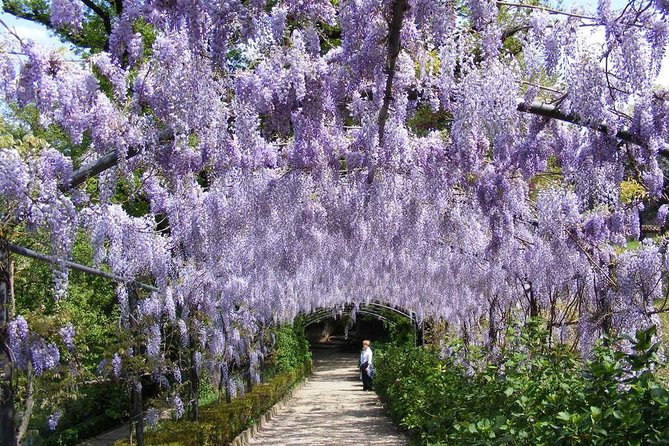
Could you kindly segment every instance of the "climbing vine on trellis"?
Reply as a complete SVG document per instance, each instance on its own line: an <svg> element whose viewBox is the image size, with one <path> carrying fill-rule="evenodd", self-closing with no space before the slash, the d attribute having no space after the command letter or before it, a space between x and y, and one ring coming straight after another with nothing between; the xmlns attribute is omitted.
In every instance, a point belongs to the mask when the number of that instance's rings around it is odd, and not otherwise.
<svg viewBox="0 0 669 446"><path fill-rule="evenodd" d="M0 271L0 337L5 368L0 423L11 424L13 407L10 382L19 365L12 354L21 344L47 364L58 363L56 350L28 345L30 327L9 311L9 250L22 251L11 240L11 227L20 226L49 235L56 299L66 299L68 258L76 232L85 231L94 249L95 267L122 283L117 296L123 325L141 333L144 345L113 355L112 373L119 373L135 354L145 355L157 380L168 384L185 367L195 374L201 366L222 371L222 365L258 361L259 329L320 308L379 301L411 311L419 321L430 317L450 323L469 341L495 345L507 321L542 315L556 340L577 340L585 352L602 333L625 333L656 323L657 300L665 296L666 246L662 237L640 243L640 210L665 202L662 163L667 154L668 106L666 89L655 85L669 34L666 1L632 1L619 11L603 0L592 15L579 11L559 11L542 5L488 1L394 0L241 2L53 1L40 12L17 0L4 2L8 12L46 23L87 53L76 62L24 40L10 38L0 56L0 83L11 124L23 129L58 128L74 150L58 150L48 145L28 152L5 140L0 156L0 215L3 225ZM175 332L192 355L179 367L165 355L166 340ZM127 285L141 283L152 291L139 299L129 296ZM143 213L116 198L121 187L128 199L147 203ZM634 182L643 192L621 197L621 185ZM668 208L660 205L656 224L663 228Z"/></svg>

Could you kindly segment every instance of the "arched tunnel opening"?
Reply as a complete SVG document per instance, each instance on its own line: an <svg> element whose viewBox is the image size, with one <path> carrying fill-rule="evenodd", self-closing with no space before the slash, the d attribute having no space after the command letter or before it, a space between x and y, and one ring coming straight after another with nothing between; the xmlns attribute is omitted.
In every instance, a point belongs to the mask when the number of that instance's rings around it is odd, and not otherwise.
<svg viewBox="0 0 669 446"><path fill-rule="evenodd" d="M416 319L415 314L406 310L381 303L370 303L357 306L350 304L340 308L330 309L320 309L304 317L304 325L305 335L313 351L322 350L334 350L351 352L360 351L362 340L370 340L373 344L377 342L393 342L418 344L422 342L422 330Z"/></svg>

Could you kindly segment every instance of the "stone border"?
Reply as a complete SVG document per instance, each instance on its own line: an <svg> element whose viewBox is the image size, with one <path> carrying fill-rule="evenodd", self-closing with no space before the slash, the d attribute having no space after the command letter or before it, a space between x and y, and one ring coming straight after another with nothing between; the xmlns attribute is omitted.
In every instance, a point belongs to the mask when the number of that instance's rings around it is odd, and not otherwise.
<svg viewBox="0 0 669 446"><path fill-rule="evenodd" d="M282 399L275 404L249 427L238 435L230 444L232 446L247 446L249 442L255 435L258 431L262 429L265 424L277 416L280 411L285 408L287 404L293 397L296 392L304 387L308 380L308 376L306 374L301 382L293 386Z"/></svg>

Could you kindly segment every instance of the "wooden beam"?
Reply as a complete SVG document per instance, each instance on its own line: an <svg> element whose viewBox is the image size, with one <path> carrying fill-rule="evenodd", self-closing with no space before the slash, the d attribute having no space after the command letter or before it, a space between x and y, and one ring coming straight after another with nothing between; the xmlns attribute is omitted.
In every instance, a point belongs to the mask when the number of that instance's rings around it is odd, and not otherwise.
<svg viewBox="0 0 669 446"><path fill-rule="evenodd" d="M34 251L30 249L9 243L7 243L7 249L13 253L49 263L57 265L63 265L68 268L80 271L89 274L105 278L120 283L128 283L127 280L119 276L87 266L66 260L61 259ZM160 289L150 285L138 282L133 282L132 284L137 287L148 291L161 293Z"/></svg>

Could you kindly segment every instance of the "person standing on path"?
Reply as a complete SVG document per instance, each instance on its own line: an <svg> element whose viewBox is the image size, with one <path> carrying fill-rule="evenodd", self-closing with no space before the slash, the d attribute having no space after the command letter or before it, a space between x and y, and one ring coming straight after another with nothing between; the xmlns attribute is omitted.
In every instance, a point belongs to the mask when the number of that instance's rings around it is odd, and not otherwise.
<svg viewBox="0 0 669 446"><path fill-rule="evenodd" d="M363 384L363 390L372 390L373 384L373 354L371 349L369 340L364 340L362 343L362 351L360 357L360 368Z"/></svg>

